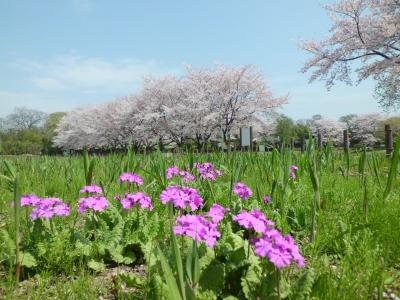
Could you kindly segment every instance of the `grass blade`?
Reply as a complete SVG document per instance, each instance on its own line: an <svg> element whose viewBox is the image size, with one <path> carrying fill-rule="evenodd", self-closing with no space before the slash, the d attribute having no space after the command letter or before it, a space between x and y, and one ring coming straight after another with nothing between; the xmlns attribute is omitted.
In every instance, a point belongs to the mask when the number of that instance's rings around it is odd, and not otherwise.
<svg viewBox="0 0 400 300"><path fill-rule="evenodd" d="M167 260L161 250L157 247L160 261L163 272L164 278L165 278L168 290L168 299L173 300L182 300L182 298L179 290L178 285L171 269L167 261Z"/></svg>
<svg viewBox="0 0 400 300"><path fill-rule="evenodd" d="M399 137L396 141L391 161L391 165L387 182L384 193L383 200L385 201L389 195L392 188L393 182L396 178L399 161L400 152L400 139Z"/></svg>

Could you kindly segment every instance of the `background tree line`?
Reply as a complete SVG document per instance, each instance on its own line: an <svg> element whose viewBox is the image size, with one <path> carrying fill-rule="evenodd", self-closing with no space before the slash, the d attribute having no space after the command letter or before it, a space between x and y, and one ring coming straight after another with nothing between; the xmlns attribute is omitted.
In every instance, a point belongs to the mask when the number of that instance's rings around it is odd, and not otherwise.
<svg viewBox="0 0 400 300"><path fill-rule="evenodd" d="M15 108L14 112L4 118L0 118L0 154L7 155L32 154L56 154L61 153L61 149L54 146L53 140L56 133L56 129L61 119L67 113L61 112L57 112L49 114L44 113L44 112L24 107Z"/></svg>
<svg viewBox="0 0 400 300"><path fill-rule="evenodd" d="M325 118L320 115L315 115L308 119L294 120L283 114L275 114L268 123L260 124L260 120L252 120L252 124L256 130L255 141L272 146L283 143L289 146L293 138L298 143L303 135L307 137L310 131L314 136L319 130L322 134L325 142L329 140L341 147L343 129L349 129L351 147L372 146L377 146L384 141L384 124L390 124L396 137L400 134L400 116L386 118L378 114L357 115L353 114L345 115L336 120ZM13 113L4 118L0 118L0 154L5 155L34 154L54 155L62 153L62 149L54 145L54 139L57 134L57 129L62 118L68 114L64 112L57 112L49 114L36 110L21 107L15 109ZM235 133L230 137L233 141L238 138L237 134L238 128L232 128Z"/></svg>

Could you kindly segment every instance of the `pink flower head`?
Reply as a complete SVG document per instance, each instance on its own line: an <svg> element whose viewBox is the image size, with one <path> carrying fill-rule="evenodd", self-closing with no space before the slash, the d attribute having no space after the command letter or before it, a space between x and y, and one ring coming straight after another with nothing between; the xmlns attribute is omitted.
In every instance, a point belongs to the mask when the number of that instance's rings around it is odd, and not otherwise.
<svg viewBox="0 0 400 300"><path fill-rule="evenodd" d="M166 175L167 179L172 179L174 175L175 176L179 176L179 170L178 166L173 166L166 169Z"/></svg>
<svg viewBox="0 0 400 300"><path fill-rule="evenodd" d="M67 204L63 203L55 206L54 209L55 214L59 216L68 216L70 212L70 209Z"/></svg>
<svg viewBox="0 0 400 300"><path fill-rule="evenodd" d="M166 173L166 175L167 179L171 179L175 176L183 178L183 181L186 182L190 182L195 180L196 178L195 176L184 170L180 170L177 166L175 166L167 168Z"/></svg>
<svg viewBox="0 0 400 300"><path fill-rule="evenodd" d="M164 205L171 201L173 202L174 207L178 207L184 210L188 205L193 212L203 205L203 200L196 189L183 186L171 185L166 188L160 195L160 199Z"/></svg>
<svg viewBox="0 0 400 300"><path fill-rule="evenodd" d="M103 193L102 188L96 185L92 184L93 185L85 186L80 190L80 193L94 193L101 194Z"/></svg>
<svg viewBox="0 0 400 300"><path fill-rule="evenodd" d="M233 220L237 222L240 225L247 229L253 230L253 231L264 234L265 233L270 229L274 227L274 223L266 218L264 214L260 211L256 209L254 209L250 212L244 211L242 211L237 215L233 217Z"/></svg>
<svg viewBox="0 0 400 300"><path fill-rule="evenodd" d="M293 165L291 165L290 170L290 174L289 176L294 179L295 177L296 179L296 172L299 168L297 166Z"/></svg>
<svg viewBox="0 0 400 300"><path fill-rule="evenodd" d="M180 177L182 177L184 182L191 182L195 180L196 178L195 176L191 174L187 171L180 171L179 174Z"/></svg>
<svg viewBox="0 0 400 300"><path fill-rule="evenodd" d="M222 176L224 175L222 171L218 170L216 170L216 174L221 177Z"/></svg>
<svg viewBox="0 0 400 300"><path fill-rule="evenodd" d="M80 198L79 203L78 212L81 213L85 212L85 211L90 209L94 211L102 211L107 208L109 204L106 198L102 196L96 195L94 196L90 196L86 198Z"/></svg>
<svg viewBox="0 0 400 300"><path fill-rule="evenodd" d="M136 174L130 173L124 173L120 175L119 180L122 184L122 182L127 182L136 184L139 186L143 185L143 181L142 177Z"/></svg>
<svg viewBox="0 0 400 300"><path fill-rule="evenodd" d="M233 189L233 192L239 196L242 200L245 200L249 198L253 193L251 189L243 183L239 182L237 183L236 183Z"/></svg>
<svg viewBox="0 0 400 300"><path fill-rule="evenodd" d="M266 203L266 204L270 202L271 200L271 196L267 195L266 194L263 198L264 203Z"/></svg>
<svg viewBox="0 0 400 300"><path fill-rule="evenodd" d="M174 227L174 233L177 235L185 235L190 237L196 241L196 242L203 241L210 247L213 247L220 236L220 234L217 229L217 224L211 222L202 216L196 215L192 215L188 214L177 218L176 222L178 225Z"/></svg>
<svg viewBox="0 0 400 300"><path fill-rule="evenodd" d="M152 210L153 208L151 198L144 193L140 192L138 192L134 194L125 194L124 198L123 198L119 196L115 197L115 199L120 201L124 209L130 209L133 205L137 204L143 209L147 209Z"/></svg>
<svg viewBox="0 0 400 300"><path fill-rule="evenodd" d="M262 257L266 257L278 268L283 268L290 265L294 262L300 267L305 266L304 257L300 253L298 247L295 243L293 239L290 235L283 237L279 231L274 229L270 231L274 233L274 234L265 235L252 241L255 247L255 251L256 255Z"/></svg>
<svg viewBox="0 0 400 300"><path fill-rule="evenodd" d="M21 201L21 206L35 206L40 202L40 198L36 195L34 194L31 194L27 195L22 195L20 199Z"/></svg>
<svg viewBox="0 0 400 300"><path fill-rule="evenodd" d="M225 208L221 206L218 204L213 204L210 208L209 213L208 211L207 216L211 218L213 223L217 224L220 221L224 218L224 213L230 211L230 209L229 208Z"/></svg>
<svg viewBox="0 0 400 300"><path fill-rule="evenodd" d="M214 181L216 180L217 176L223 176L223 173L219 170L215 169L212 163L206 162L202 164L197 162L195 165L196 169L198 170L200 174L200 178L206 180L208 179Z"/></svg>
<svg viewBox="0 0 400 300"><path fill-rule="evenodd" d="M55 216L68 216L70 212L69 206L62 201L61 199L57 198L45 198L41 199L35 204L31 214L31 219L35 220L39 218L46 219L50 219Z"/></svg>

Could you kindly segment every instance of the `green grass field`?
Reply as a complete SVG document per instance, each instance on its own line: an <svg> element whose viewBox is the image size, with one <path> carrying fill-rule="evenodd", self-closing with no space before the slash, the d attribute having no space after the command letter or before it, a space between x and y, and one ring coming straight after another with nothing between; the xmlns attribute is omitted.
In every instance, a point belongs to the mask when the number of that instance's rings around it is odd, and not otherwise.
<svg viewBox="0 0 400 300"><path fill-rule="evenodd" d="M347 156L341 152L327 148L323 151L293 152L289 150L275 151L267 153L161 154L135 155L134 153L84 157L0 157L15 169L15 175L11 174L4 162L0 163L0 172L10 179L0 178L0 298L9 299L180 299L318 299L381 299L391 293L400 296L400 184L397 167L398 156L388 160L383 152L354 152ZM206 205L195 214L203 214L214 202L231 209L218 226L221 236L213 248L209 248L202 242L193 248L191 238L171 235L171 225L180 212L162 204L158 197L169 184L189 185L199 190ZM306 261L304 268L286 267L278 273L268 259L254 256L254 249L248 242L249 234L231 219L241 209L248 210L259 208L283 233L292 235ZM17 218L12 204L14 175L18 178L20 194L35 194L41 197L60 197L71 206L71 214L66 217L55 217L50 220L30 220L30 207L21 207ZM127 192L127 186L119 183L118 178L125 170L141 175L145 183L140 189L150 195L155 208L151 211L134 208L125 211L113 197ZM170 181L165 178L165 168L175 165L190 171L193 162L211 162L225 174L215 181L199 180L189 184L182 183L178 177ZM102 187L111 207L102 212L77 214L80 187L91 181ZM232 191L233 184L240 181L246 183L254 192L248 200L242 201ZM19 234L19 261L21 265L20 283L16 283L16 238ZM299 167L294 180L288 177L292 163ZM262 199L263 195L272 195L272 201L266 205Z"/></svg>

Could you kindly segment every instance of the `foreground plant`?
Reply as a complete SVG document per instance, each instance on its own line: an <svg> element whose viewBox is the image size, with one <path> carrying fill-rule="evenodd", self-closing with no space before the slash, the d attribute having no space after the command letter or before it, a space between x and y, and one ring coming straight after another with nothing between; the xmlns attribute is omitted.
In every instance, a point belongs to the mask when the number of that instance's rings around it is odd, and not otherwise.
<svg viewBox="0 0 400 300"><path fill-rule="evenodd" d="M169 202L173 203L174 207L184 210L188 207L194 212L202 206L204 201L197 190L193 188L182 186L174 185L169 186L161 193L160 198L161 202L165 205Z"/></svg>
<svg viewBox="0 0 400 300"><path fill-rule="evenodd" d="M278 297L278 299L281 299L280 285L281 269L294 263L301 268L305 265L304 259L301 255L298 248L293 239L290 235L283 236L281 232L275 228L275 224L271 221L267 219L265 215L260 211L254 208L251 212L242 211L236 216L232 218L242 226L250 231L249 246L250 247L250 243L254 246L256 255L263 258L266 257L276 268L276 286ZM248 259L250 254L250 248L248 250ZM256 236L255 239L251 237Z"/></svg>
<svg viewBox="0 0 400 300"><path fill-rule="evenodd" d="M109 207L109 204L106 198L102 195L103 191L102 191L101 187L100 187L96 185L91 185L87 186L84 186L80 191L80 193L87 193L88 195L87 197L81 198L79 199L79 203L78 212L81 214L88 210L92 210L93 212L98 211L102 211Z"/></svg>
<svg viewBox="0 0 400 300"><path fill-rule="evenodd" d="M62 199L53 197L47 198L41 198L33 194L27 195L21 195L21 207L28 206L33 207L31 215L31 219L35 220L39 218L46 219L50 219L56 216L68 216L70 213L70 209L68 205L64 203Z"/></svg>

